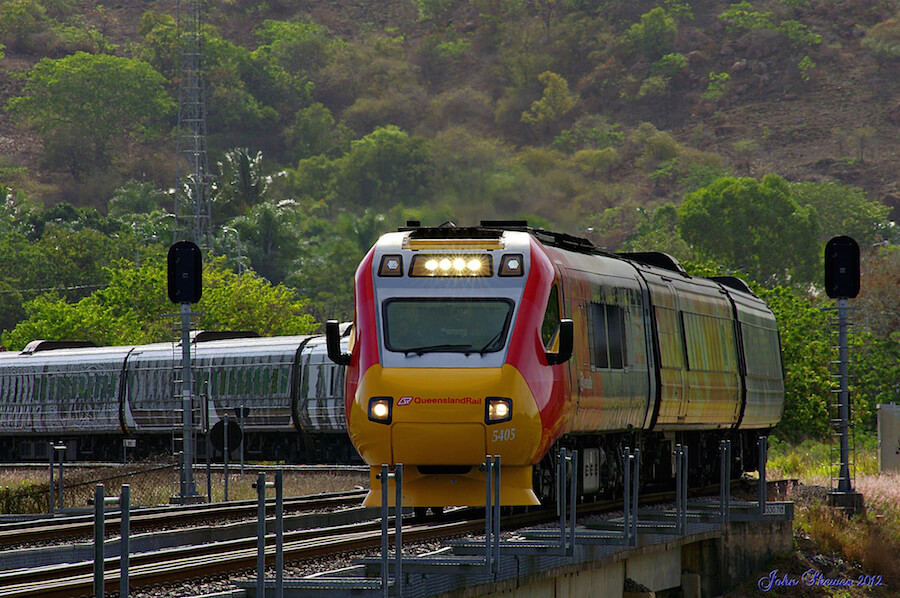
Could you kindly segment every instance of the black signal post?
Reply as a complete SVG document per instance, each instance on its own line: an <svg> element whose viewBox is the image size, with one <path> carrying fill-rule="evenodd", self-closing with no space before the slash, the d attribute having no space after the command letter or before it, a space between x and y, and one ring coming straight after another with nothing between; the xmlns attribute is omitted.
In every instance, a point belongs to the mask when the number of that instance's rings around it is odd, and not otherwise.
<svg viewBox="0 0 900 598"><path fill-rule="evenodd" d="M848 299L857 297L860 290L860 251L857 242L849 236L840 236L830 239L826 245L824 258L825 264L825 290L829 297L837 300L839 343L839 374L840 382L838 412L838 418L834 423L839 427L840 445L840 461L837 488L832 488L829 498L832 505L853 514L863 509L863 496L854 491L852 477L850 470L850 444L849 440L850 422L848 331Z"/></svg>
<svg viewBox="0 0 900 598"><path fill-rule="evenodd" d="M180 304L182 353L182 377L183 441L180 499L182 503L196 502L198 496L193 477L194 453L193 426L193 409L190 343L191 315L191 304L199 301L202 294L202 253L197 245L189 241L180 241L170 247L167 257L167 283L168 297L173 303Z"/></svg>

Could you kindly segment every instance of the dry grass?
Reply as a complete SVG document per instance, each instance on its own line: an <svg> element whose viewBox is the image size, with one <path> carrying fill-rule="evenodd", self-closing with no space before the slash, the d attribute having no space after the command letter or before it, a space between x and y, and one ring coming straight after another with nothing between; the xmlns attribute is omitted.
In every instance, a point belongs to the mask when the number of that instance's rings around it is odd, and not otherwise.
<svg viewBox="0 0 900 598"><path fill-rule="evenodd" d="M174 463L143 463L125 466L94 468L66 468L64 472L64 508L86 507L89 499L93 498L96 485L103 483L106 496L119 496L123 483L131 486L131 501L133 506L151 506L169 504L171 498L179 494L179 469ZM0 514L25 514L46 513L49 509L49 466L30 469L0 469ZM345 473L296 471L284 471L284 493L286 497L351 490L357 487L368 487L368 474L364 472L349 472ZM236 466L229 470L229 500L255 499L258 495L252 486L257 480L258 470L249 464L242 475ZM212 501L224 501L224 472L213 470L211 480ZM206 496L208 487L205 469L197 468L195 475L195 484L198 493ZM274 480L274 471L266 471L268 481Z"/></svg>

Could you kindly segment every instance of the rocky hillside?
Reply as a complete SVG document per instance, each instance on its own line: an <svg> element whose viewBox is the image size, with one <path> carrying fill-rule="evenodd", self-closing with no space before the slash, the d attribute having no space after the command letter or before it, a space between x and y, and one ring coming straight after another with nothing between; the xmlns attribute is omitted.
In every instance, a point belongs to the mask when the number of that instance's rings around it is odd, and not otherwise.
<svg viewBox="0 0 900 598"><path fill-rule="evenodd" d="M316 103L325 107L347 142L388 123L442 146L461 162L476 160L479 139L543 180L530 198L494 202L495 209L563 219L566 227L586 226L594 215L626 202L649 207L678 201L699 171L755 176L773 172L793 181L832 181L860 187L872 198L900 211L897 169L900 81L896 74L900 43L897 0L759 0L737 4L715 0L626 1L368 0L350 3L327 0L252 2L246 0L218 0L206 3L211 164L233 146L262 151L271 170L297 167L297 161L319 152L298 150L306 133L297 114ZM87 0L9 0L0 9L0 34L6 53L0 64L0 105L23 92L29 71L42 58L57 59L77 51L104 52L147 60L169 80L169 93L175 98L174 44L159 15L175 15L174 0L103 4ZM0 183L49 204L64 199L105 210L105 202L126 179L150 180L163 189L173 184L173 114L162 124L163 134L151 140L123 139L106 163L74 175L47 146L49 139L9 110L0 111ZM578 168L599 191L577 190L551 150L573 156L580 149L615 148L616 156L583 156ZM304 23L306 37L293 47L266 22ZM439 204L449 193L432 183L427 192ZM564 214L546 207L562 201L575 206Z"/></svg>

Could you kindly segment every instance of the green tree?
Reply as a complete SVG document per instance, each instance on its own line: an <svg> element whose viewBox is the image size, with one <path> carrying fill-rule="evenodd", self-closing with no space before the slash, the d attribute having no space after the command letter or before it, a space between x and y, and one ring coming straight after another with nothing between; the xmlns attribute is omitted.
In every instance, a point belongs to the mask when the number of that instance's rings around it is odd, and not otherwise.
<svg viewBox="0 0 900 598"><path fill-rule="evenodd" d="M780 286L772 289L755 288L756 293L765 301L775 315L779 329L785 373L785 403L781 420L776 427L776 432L779 436L794 441L810 438L824 438L828 432L829 413L828 406L834 386L829 365L835 358L829 335L828 314L793 291Z"/></svg>
<svg viewBox="0 0 900 598"><path fill-rule="evenodd" d="M799 205L813 207L821 224L820 242L824 243L833 236L848 235L852 237L863 247L867 247L883 240L889 233L890 224L888 220L889 208L881 203L869 200L862 189L831 182L802 182L790 184L791 194Z"/></svg>
<svg viewBox="0 0 900 598"><path fill-rule="evenodd" d="M284 138L292 149L288 152L292 163L316 155L323 154L333 157L344 153L349 149L351 132L344 124L337 124L330 110L318 102L301 109L295 115L293 123L284 130Z"/></svg>
<svg viewBox="0 0 900 598"><path fill-rule="evenodd" d="M350 151L338 160L335 184L338 200L341 205L352 206L357 210L370 206L376 209L385 209L397 204L416 205L422 202L424 193L430 184L434 168L430 145L424 138L411 136L396 126L377 127L372 133L352 142Z"/></svg>
<svg viewBox="0 0 900 598"><path fill-rule="evenodd" d="M90 340L102 346L165 341L171 338L170 324L164 316L173 309L166 296L166 265L164 259L146 260L139 269L123 262L104 270L107 285L73 304L53 294L43 295L24 304L28 318L3 335L3 344L12 349L19 349L35 338ZM311 316L304 312L306 303L295 298L290 290L281 285L273 286L252 273L238 275L226 268L217 260L204 265L203 282L203 297L196 307L202 314L201 324L204 328L222 330L254 330L262 335L305 334L315 331L316 325Z"/></svg>
<svg viewBox="0 0 900 598"><path fill-rule="evenodd" d="M235 148L225 153L223 161L217 162L220 173L214 198L216 206L215 212L222 221L244 213L251 207L259 203L264 197L268 185L262 169L262 151L252 156L247 148Z"/></svg>
<svg viewBox="0 0 900 598"><path fill-rule="evenodd" d="M130 180L116 190L108 203L108 217L124 221L136 214L148 214L163 208L169 197L165 192L151 183Z"/></svg>
<svg viewBox="0 0 900 598"><path fill-rule="evenodd" d="M291 269L292 265L298 254L299 234L297 223L299 208L297 204L290 200L275 201L267 200L250 207L247 213L232 220L229 224L239 232L242 243L243 257L259 275L272 282L283 282Z"/></svg>
<svg viewBox="0 0 900 598"><path fill-rule="evenodd" d="M716 260L729 268L743 271L752 279L763 284L797 284L808 283L819 279L820 251L818 240L821 230L814 210L808 206L800 206L791 196L789 183L775 175L767 175L760 181L750 178L722 177L707 187L687 195L678 213L682 237L691 244L701 257Z"/></svg>
<svg viewBox="0 0 900 598"><path fill-rule="evenodd" d="M130 138L143 139L160 133L162 119L174 109L174 103L164 89L164 79L148 64L135 59L78 52L60 59L45 58L38 62L28 75L22 95L9 100L7 107L16 118L36 127L43 140L48 152L57 151L60 160L78 181L84 174L109 158L109 149L114 139Z"/></svg>
<svg viewBox="0 0 900 598"><path fill-rule="evenodd" d="M544 86L542 98L533 102L529 110L522 113L521 119L523 123L531 124L539 129L544 130L572 111L578 102L578 96L569 90L568 82L561 76L548 70L537 77Z"/></svg>
<svg viewBox="0 0 900 598"><path fill-rule="evenodd" d="M672 52L675 37L677 33L677 24L664 8L658 6L640 16L641 20L630 27L625 38L640 52L649 59L654 61Z"/></svg>

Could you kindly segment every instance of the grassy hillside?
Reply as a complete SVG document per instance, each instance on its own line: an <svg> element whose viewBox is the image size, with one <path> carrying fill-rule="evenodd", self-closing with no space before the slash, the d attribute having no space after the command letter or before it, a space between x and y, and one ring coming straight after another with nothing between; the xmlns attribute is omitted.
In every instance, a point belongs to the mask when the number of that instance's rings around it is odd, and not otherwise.
<svg viewBox="0 0 900 598"><path fill-rule="evenodd" d="M896 70L897 1L767 0L740 4L712 1L633 2L453 0L334 2L252 2L232 0L208 2L208 84L211 165L233 146L262 151L269 171L297 167L297 159L317 150L298 150L304 130L295 118L301 110L321 102L348 139L361 138L379 125L393 124L413 135L436 141L464 169L481 159L480 152L514 161L539 181L525 197L500 198L494 211L538 214L570 229L597 223L598 213L626 202L649 207L676 200L706 171L756 176L772 172L791 180L834 181L862 187L870 198L897 207L900 197L895 178L900 108ZM173 39L150 27L145 12L174 15L175 3L169 0L108 5L76 0L9 0L0 12L6 56L0 63L0 101L23 93L24 77L41 57L57 58L80 49L146 59L172 82L175 77ZM0 183L22 189L49 204L62 199L103 209L114 189L130 178L149 180L163 188L173 185L174 146L170 114L159 139L120 145L108 164L97 165L76 184L34 131L7 111L0 113ZM422 201L450 204L451 210L466 212L474 194L448 181L428 188ZM304 39L264 32L266 21L305 23ZM578 150L614 148L615 155L587 155L566 163ZM552 205L562 202L577 204L562 211ZM614 235L601 241L615 245L620 239ZM38 16L14 18L16 10Z"/></svg>

